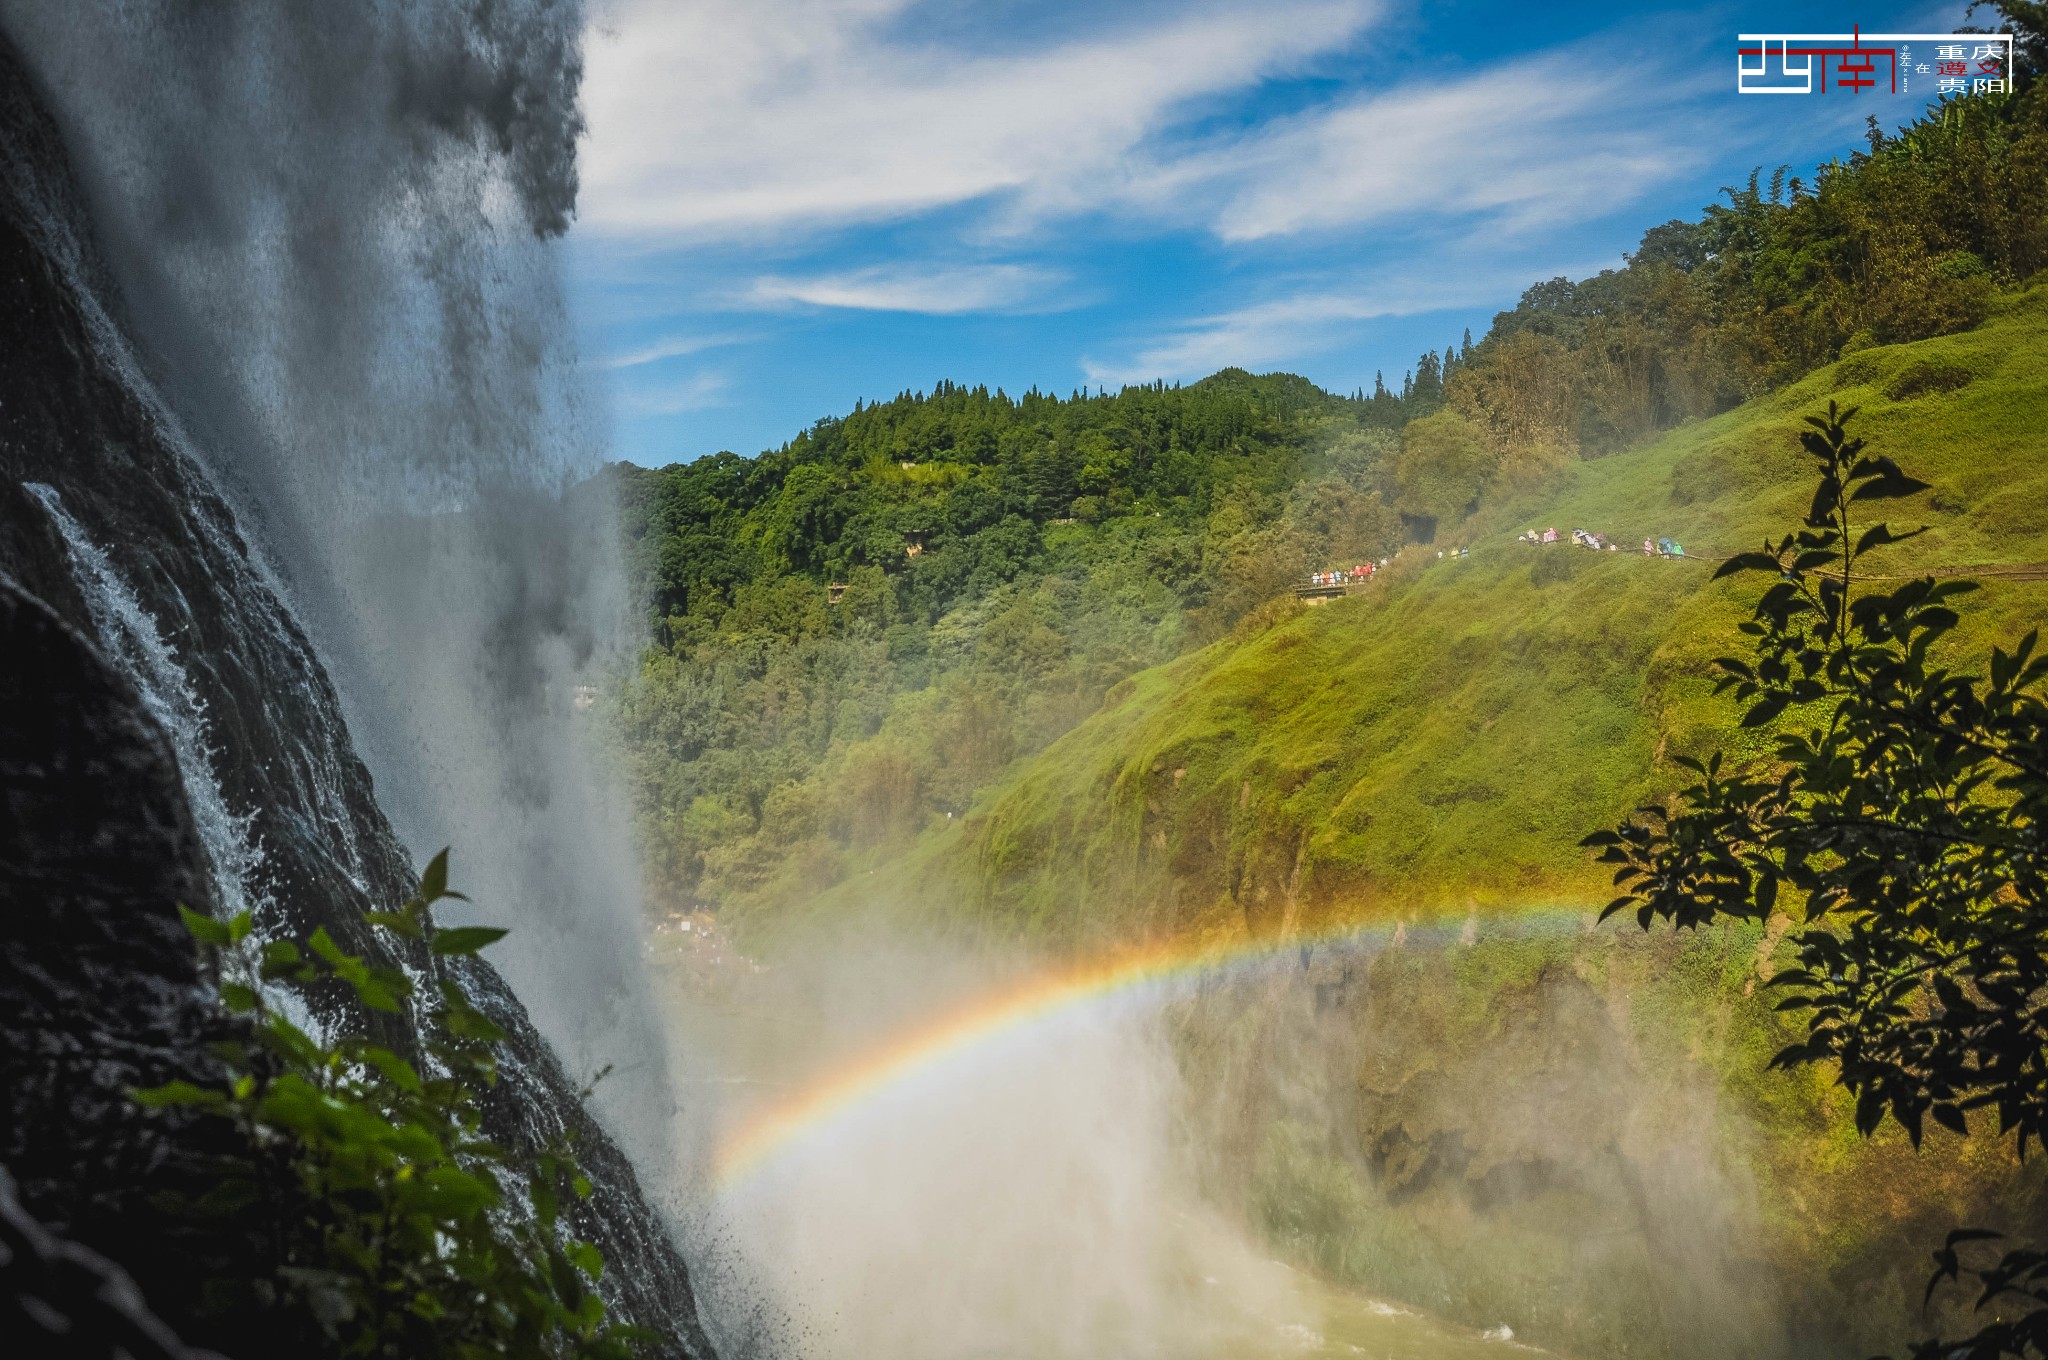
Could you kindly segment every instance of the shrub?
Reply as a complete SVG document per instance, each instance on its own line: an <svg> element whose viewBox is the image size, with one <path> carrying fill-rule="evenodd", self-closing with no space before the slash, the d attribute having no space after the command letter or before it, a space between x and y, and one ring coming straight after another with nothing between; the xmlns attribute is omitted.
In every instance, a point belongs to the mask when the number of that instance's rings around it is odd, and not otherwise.
<svg viewBox="0 0 2048 1360"><path fill-rule="evenodd" d="M2021 1155L2048 1140L2048 909L2048 659L2037 655L2038 631L1965 671L1943 665L1944 639L1960 620L1956 604L1975 583L1922 576L1885 589L1868 569L1868 554L1915 535L1854 519L1865 502L1902 499L1930 489L1845 432L1851 411L1830 407L1800 438L1815 473L1815 495L1800 529L1722 564L1716 577L1755 572L1769 581L1746 624L1747 654L1718 660L1718 685L1744 705L1743 727L1776 730L1772 758L1747 765L1679 758L1695 779L1670 802L1645 805L1620 826L1588 836L1623 891L1602 915L1631 908L1644 930L1660 919L1691 929L1728 917L1762 922L1783 906L1805 918L1786 935L1798 963L1773 975L1780 1011L1806 1012L1806 1035L1771 1059L1774 1069L1825 1063L1854 1101L1855 1128L1867 1137L1891 1118L1918 1149L1928 1120L1964 1138L1994 1129ZM1914 1344L1914 1360L1991 1360L2048 1355L2048 1247L2033 1241L1990 1256L1993 1231L1957 1229L1933 1255L1938 1267L1922 1300L1969 1275L1977 1288L1974 1336Z"/></svg>
<svg viewBox="0 0 2048 1360"><path fill-rule="evenodd" d="M1453 412L1445 411L1409 423L1402 433L1402 448L1394 470L1400 510L1444 523L1460 518L1478 497L1499 460L1478 425Z"/></svg>
<svg viewBox="0 0 2048 1360"><path fill-rule="evenodd" d="M213 965L222 1007L244 1021L239 1037L216 1045L228 1076L217 1088L181 1081L135 1093L145 1107L185 1109L232 1123L243 1150L225 1160L216 1190L186 1210L267 1240L277 1265L270 1278L220 1282L213 1306L248 1317L279 1308L302 1315L337 1354L405 1360L473 1360L488 1355L534 1360L620 1360L638 1353L644 1332L609 1323L595 1285L604 1265L597 1249L563 1230L561 1206L593 1189L563 1145L524 1160L484 1136L481 1097L496 1081L503 1031L471 1002L446 965L503 937L497 927L437 927L432 905L449 897L445 850L428 865L416 894L397 911L370 913L370 926L425 954L433 1001L419 1002L408 974L343 952L323 927L301 947L290 940L254 941L247 911L227 922L181 909L187 927ZM407 1056L358 1033L318 1040L281 1014L275 989L284 982L311 989L340 988L366 1012L424 1011L419 1052Z"/></svg>

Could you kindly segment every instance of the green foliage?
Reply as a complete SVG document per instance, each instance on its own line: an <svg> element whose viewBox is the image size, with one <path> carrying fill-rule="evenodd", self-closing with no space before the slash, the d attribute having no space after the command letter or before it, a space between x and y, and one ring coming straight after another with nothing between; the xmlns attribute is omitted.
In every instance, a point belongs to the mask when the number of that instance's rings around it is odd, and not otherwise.
<svg viewBox="0 0 2048 1360"><path fill-rule="evenodd" d="M638 568L660 620L722 617L741 585L795 573L821 585L868 566L888 571L899 617L932 625L948 611L1062 555L1046 539L1048 530L1073 519L1099 526L1126 519L1165 519L1158 528L1178 537L1198 533L1211 511L1235 497L1273 498L1316 472L1329 442L1413 413L1407 408L1377 415L1368 399L1336 397L1283 374L1258 379L1234 369L1185 389L1158 384L1068 399L1032 391L1018 398L948 383L820 422L787 445L748 461L725 453L659 470L617 469ZM1176 585L1192 585L1200 564L1175 562ZM1271 519L1278 505L1261 504L1260 516ZM668 627L698 640L688 623Z"/></svg>
<svg viewBox="0 0 2048 1360"><path fill-rule="evenodd" d="M1393 436L1378 423L1412 408L1331 396L1296 378L1227 372L1189 388L1154 386L1070 399L952 387L859 409L749 463L724 455L658 471L616 470L659 641L607 710L633 781L657 899L733 903L840 882L860 855L960 812L1015 755L1039 749L1087 715L1124 677L1215 636L1316 569L1390 555L1406 541L1390 483Z"/></svg>
<svg viewBox="0 0 2048 1360"><path fill-rule="evenodd" d="M1401 451L1394 478L1402 510L1444 525L1463 517L1476 502L1500 458L1476 425L1453 411L1443 411L1410 423L1402 433Z"/></svg>
<svg viewBox="0 0 2048 1360"><path fill-rule="evenodd" d="M188 1110L232 1124L242 1151L224 1161L216 1190L191 1210L262 1238L276 1269L270 1278L221 1282L215 1306L236 1314L282 1309L312 1320L333 1354L408 1360L522 1357L531 1360L620 1360L638 1353L644 1334L609 1322L595 1285L604 1265L596 1248L567 1234L564 1203L592 1192L565 1146L523 1159L484 1136L482 1100L496 1081L503 1033L448 972L426 961L471 955L506 934L501 928L436 926L432 906L449 898L445 850L426 867L418 893L395 911L370 914L369 923L405 947L424 947L430 994L419 997L408 973L345 953L322 927L301 947L288 939L256 943L248 912L228 922L183 910L186 926L216 969L221 1005L241 1021L236 1037L216 1045L229 1076L218 1088L179 1082L135 1093L145 1108ZM419 1049L402 1053L360 1033L315 1038L283 1015L276 1000L281 985L316 993L338 984L367 1012L413 1012L421 1023Z"/></svg>
<svg viewBox="0 0 2048 1360"><path fill-rule="evenodd" d="M2048 262L2048 97L1959 98L1803 180L1755 175L1697 218L1652 228L1624 269L1535 285L1481 340L1422 356L1398 388L1333 396L1296 377L1227 371L1185 388L1159 384L1067 398L942 384L826 420L755 460L724 453L660 470L616 469L635 568L651 607L654 648L608 708L629 771L656 900L739 904L812 894L853 877L878 850L960 815L1013 759L1046 749L1131 675L1227 636L1314 570L1396 557L1413 535L1478 511L1480 524L1569 483L1581 456L1614 456L1663 431L1792 382L1845 354L1839 385L1874 385L1892 403L1965 404L1987 368L1932 353L1901 363L1902 345L1977 326ZM1722 487L1771 477L1715 449L1667 471L1676 506L1723 509ZM1989 495L1980 521L2023 537L2039 515L2016 485ZM2040 45L2026 6L2003 6L2027 44Z"/></svg>
<svg viewBox="0 0 2048 1360"><path fill-rule="evenodd" d="M2048 705L2041 692L2048 668L2032 631L2011 651L1993 647L1981 676L1941 664L1938 643L1960 620L1952 603L1974 585L1926 576L1886 589L1869 585L1868 555L1916 535L1853 520L1862 505L1928 489L1846 432L1850 412L1831 406L1800 439L1815 468L1815 489L1801 529L1724 563L1717 575L1760 572L1775 576L1744 627L1752 655L1720 659L1721 683L1743 705L1745 728L1782 723L1769 758L1723 771L1722 757L1685 762L1698 778L1667 807L1652 803L1615 829L1588 836L1625 891L1607 910L1633 909L1645 930L1661 918L1682 928L1769 915L1789 888L1807 923L1791 940L1799 963L1771 980L1791 994L1779 1007L1807 1015L1807 1035L1778 1053L1774 1067L1829 1063L1856 1100L1855 1125L1867 1137L1889 1116L1919 1145L1926 1118L1966 1136L1972 1112L1990 1111L2021 1152L2048 1139L2048 935ZM1979 1271L1983 1305L2022 1309L1963 1343L1926 1342L1918 1356L2028 1356L2048 1351L2048 1251L2024 1248ZM1952 1234L1933 1286L1962 1272L1957 1248L1988 1234Z"/></svg>
<svg viewBox="0 0 2048 1360"><path fill-rule="evenodd" d="M1075 731L1008 768L958 825L861 862L846 887L813 899L817 912L847 912L870 900L908 902L995 929L1084 939L1282 919L1291 900L1301 919L1601 900L1605 879L1576 846L1581 835L1681 782L1675 757L1769 749L1766 731L1734 730L1727 700L1713 693L1711 661L1734 647L1750 601L1711 576L1714 560L1805 511L1812 488L1785 454L1806 413L1835 393L1864 407L1858 422L1935 486L1913 505L1931 531L1895 549L1901 571L1970 563L2048 561L2048 465L2037 412L2048 399L2048 293L2013 297L1978 331L1871 351L1723 416L1693 424L1641 449L1570 467L1549 487L1481 513L1459 531L1472 550L1466 561L1397 560L1368 595L1314 609L1259 614L1265 626L1133 676ZM1997 580L1945 645L1982 652L2013 644L2041 618L2042 584ZM1700 558L1682 563L1513 542L1530 525L1598 529L1626 545L1668 533ZM1880 390L1889 374L1922 361L1971 371L1977 380L1945 397L1893 402Z"/></svg>
<svg viewBox="0 0 2048 1360"><path fill-rule="evenodd" d="M1953 98L1893 136L1871 123L1866 150L1822 165L1809 183L1778 170L1765 185L1759 171L1693 222L1674 220L1647 232L1627 266L1581 281L1557 278L1528 289L1446 383L1446 403L1483 425L1503 452L1548 444L1597 455L1628 447L1655 431L1729 407L1851 352L1963 330L1985 318L1996 288L2024 283L2048 265L2048 97L2023 80L2021 95ZM2041 43L2033 4L2001 4L2026 50Z"/></svg>

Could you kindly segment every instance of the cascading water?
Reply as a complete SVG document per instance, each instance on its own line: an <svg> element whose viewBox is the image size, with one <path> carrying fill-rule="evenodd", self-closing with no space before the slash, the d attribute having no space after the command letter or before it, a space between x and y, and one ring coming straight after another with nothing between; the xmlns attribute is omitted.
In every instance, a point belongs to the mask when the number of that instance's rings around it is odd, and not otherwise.
<svg viewBox="0 0 2048 1360"><path fill-rule="evenodd" d="M43 483L27 483L25 489L45 508L62 537L102 648L137 684L145 706L169 736L178 761L185 795L208 852L223 912L231 915L269 905L255 882L262 855L250 835L249 818L230 810L214 772L215 756L206 723L204 705L174 651L165 642L154 619L79 523L65 510L57 490Z"/></svg>
<svg viewBox="0 0 2048 1360"><path fill-rule="evenodd" d="M601 505L565 500L557 486L596 457L575 418L574 369L559 333L545 229L567 210L575 76L573 8L238 9L165 3L89 9L0 3L0 243L7 359L0 388L0 571L100 644L168 735L225 909L253 908L263 929L299 936L324 925L346 949L375 951L360 915L407 892L411 863L451 842L457 879L489 919L515 927L504 957L519 997L484 966L467 983L510 1035L499 1136L531 1147L573 1130L597 1189L578 1226L607 1252L606 1288L625 1317L664 1335L666 1356L705 1356L690 1279L629 1163L583 1113L570 1077L616 1061L603 1114L644 1169L666 1177L670 1104L657 1029L643 1020L632 862L577 730L571 683L625 615Z"/></svg>
<svg viewBox="0 0 2048 1360"><path fill-rule="evenodd" d="M2 5L0 13L53 106L84 188L127 336L197 455L230 500L318 649L393 826L416 860L448 844L462 885L495 919L515 926L498 960L572 1072L616 1068L598 1096L642 1166L669 1166L661 1032L643 1001L633 854L601 773L591 767L571 700L580 676L619 640L628 611L602 498L564 499L561 487L598 467L602 444L584 410L549 241L573 207L580 7L572 3L366 7L195 6L165 2L117 6Z"/></svg>

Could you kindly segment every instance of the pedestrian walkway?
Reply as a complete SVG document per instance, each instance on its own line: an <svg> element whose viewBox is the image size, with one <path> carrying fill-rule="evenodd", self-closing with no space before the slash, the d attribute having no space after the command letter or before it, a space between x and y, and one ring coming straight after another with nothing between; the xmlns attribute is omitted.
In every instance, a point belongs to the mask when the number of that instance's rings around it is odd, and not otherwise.
<svg viewBox="0 0 2048 1360"><path fill-rule="evenodd" d="M1940 566L1899 574L1858 573L1859 581L1910 580L1925 576L2025 582L2048 581L2048 562L2030 562ZM1295 588L1294 594L1312 606L1363 592L1392 560L1384 558L1348 568L1311 573L1307 582ZM1555 527L1528 530L1516 536L1516 543L1536 547L1571 547L1599 552L1622 552L1622 546L1602 534L1575 528L1562 536ZM1639 552L1630 549L1629 556L1711 565L1727 561L1729 555L1690 551L1669 536L1651 536L1643 538ZM1461 561L1470 557L1469 547L1437 549L1434 558L1423 556L1424 567L1447 561Z"/></svg>

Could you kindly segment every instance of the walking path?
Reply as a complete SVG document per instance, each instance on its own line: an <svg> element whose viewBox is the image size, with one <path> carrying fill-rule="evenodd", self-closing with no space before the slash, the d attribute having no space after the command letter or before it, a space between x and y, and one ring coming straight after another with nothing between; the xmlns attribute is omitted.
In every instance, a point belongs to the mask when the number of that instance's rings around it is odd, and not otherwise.
<svg viewBox="0 0 2048 1360"><path fill-rule="evenodd" d="M1567 539L1551 529L1518 534L1516 542L1531 546L1563 546L1688 562L1721 563L1730 555L1689 553L1670 539L1645 539L1641 550L1608 543L1603 536L1574 529ZM2048 562L2028 562L1938 566L1917 572L1894 574L1859 573L1859 579L1873 581L1914 579L1924 576L2031 582L2048 580ZM1378 563L1347 570L1312 573L1308 583L1295 587L1295 595L1311 605L1363 592L1387 563L1384 559ZM1437 560L1466 560L1470 550L1462 547L1438 552Z"/></svg>

